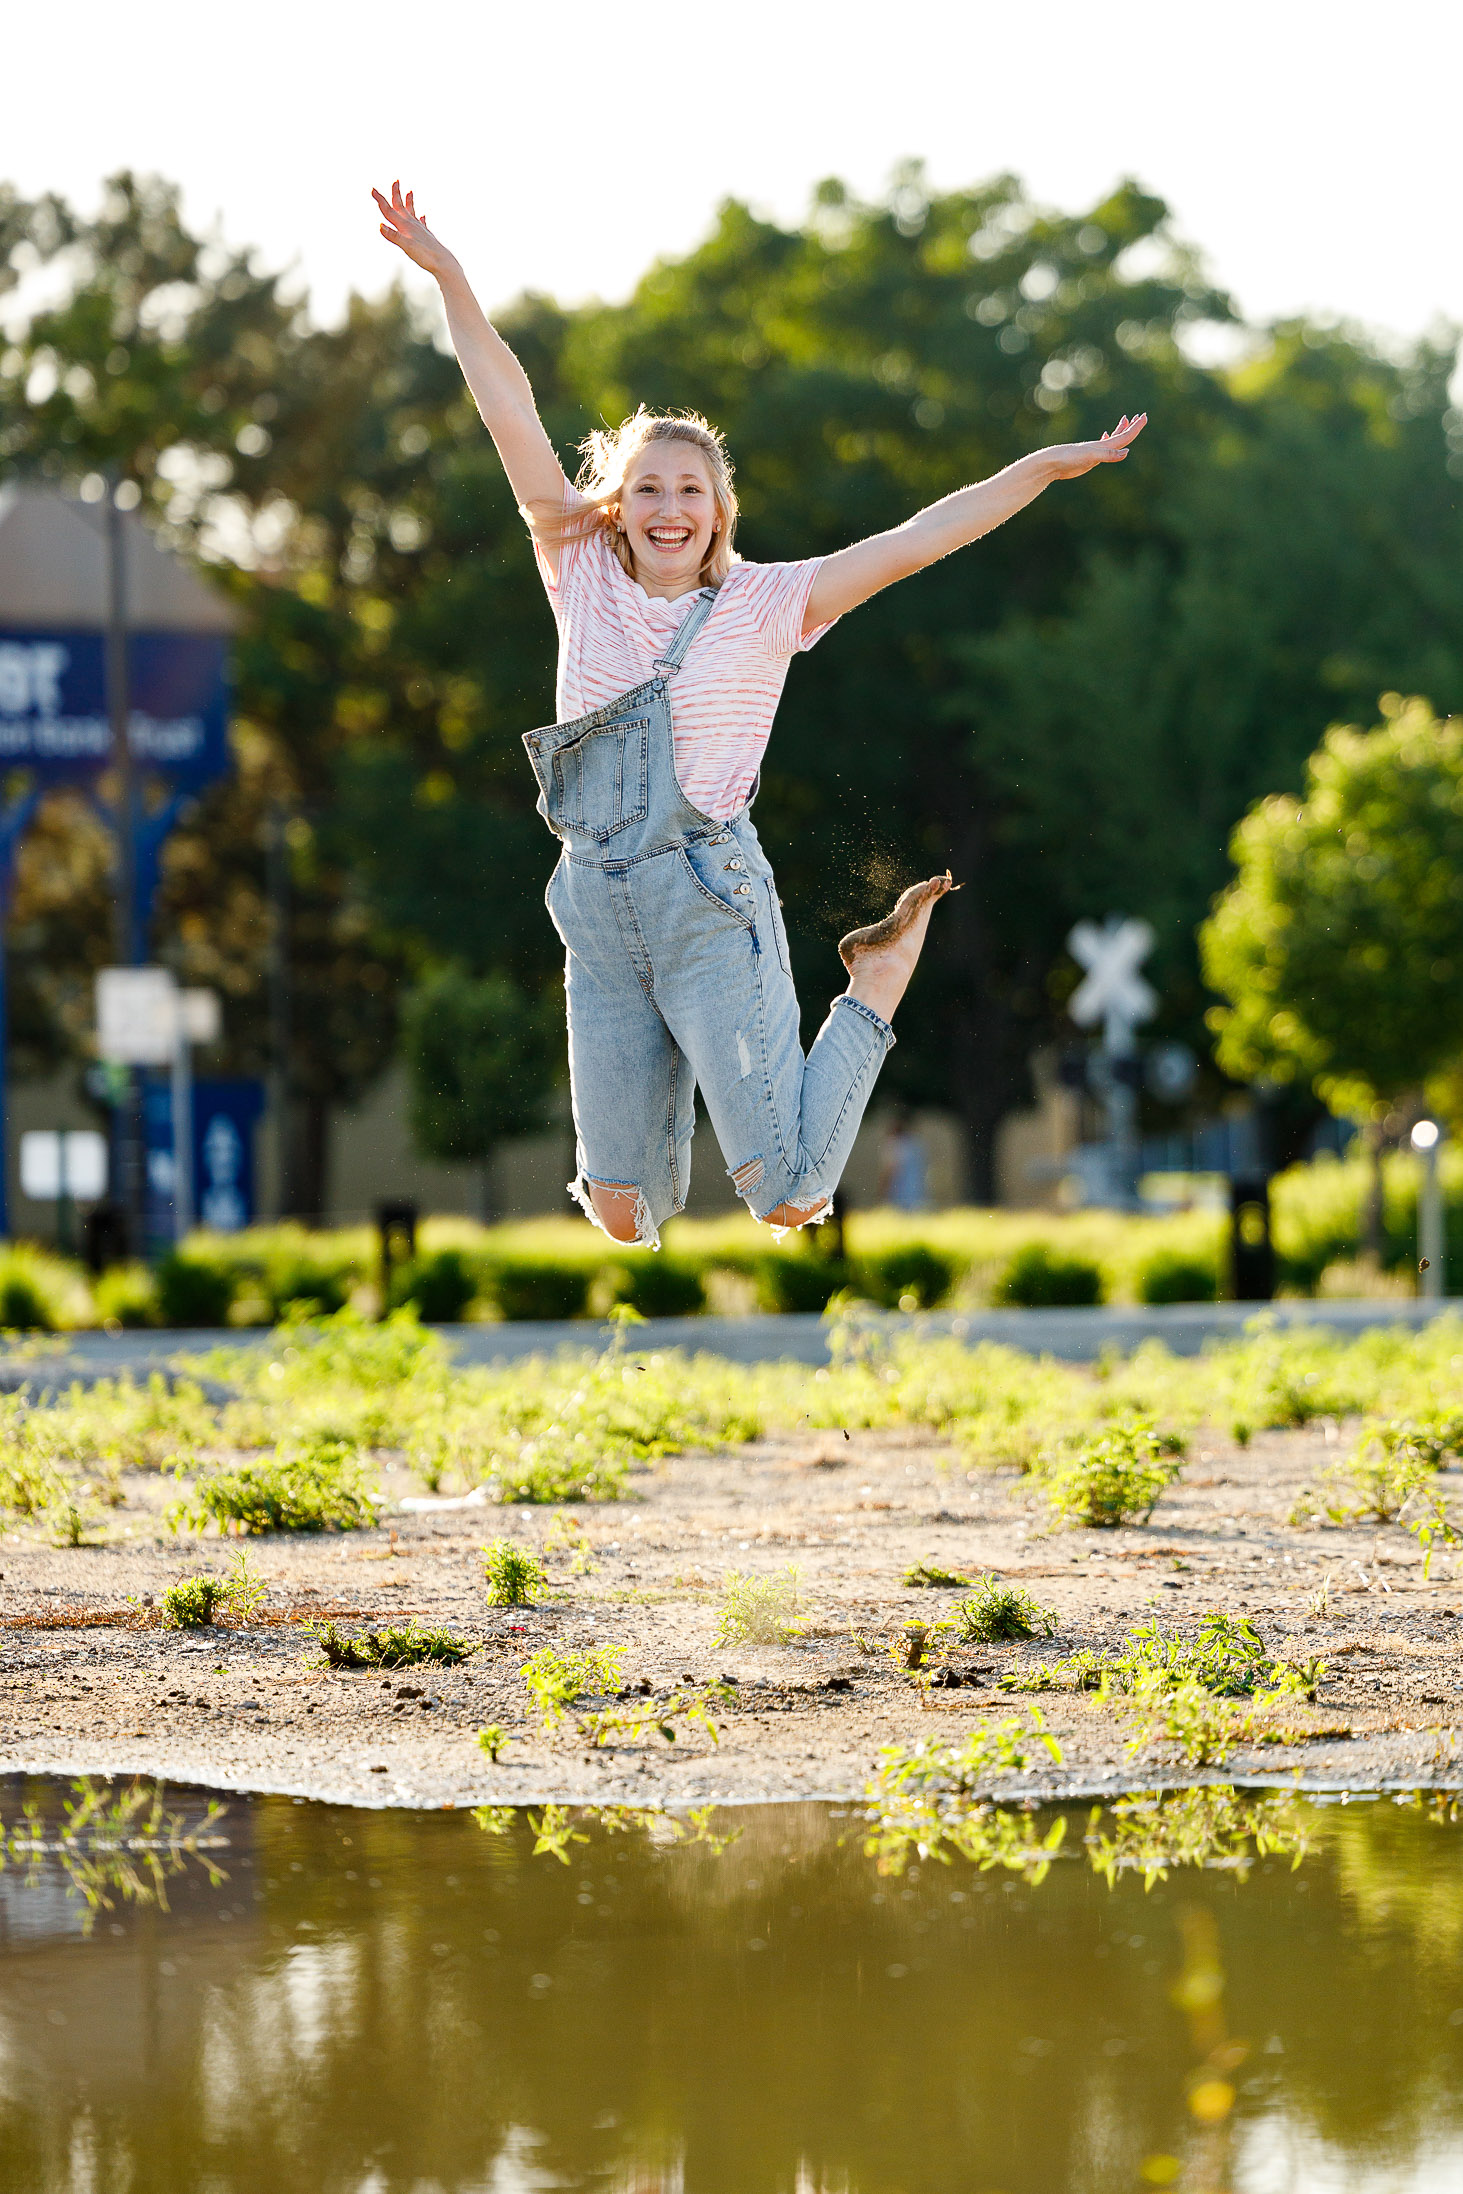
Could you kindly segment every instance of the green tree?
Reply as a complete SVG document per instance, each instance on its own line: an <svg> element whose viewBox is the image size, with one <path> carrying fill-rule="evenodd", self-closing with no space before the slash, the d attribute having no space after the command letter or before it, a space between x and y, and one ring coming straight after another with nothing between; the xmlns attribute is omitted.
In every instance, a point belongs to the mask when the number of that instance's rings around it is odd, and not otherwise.
<svg viewBox="0 0 1463 2194"><path fill-rule="evenodd" d="M1232 835L1231 850L1237 873L1200 932L1204 978L1228 1003L1210 1010L1221 1065L1239 1080L1307 1081L1333 1109L1368 1123L1373 1151L1380 1157L1387 1115L1430 1078L1456 1065L1463 1052L1463 719L1438 720L1427 702L1388 695L1378 729L1334 726L1308 764L1304 797L1273 795L1254 806ZM1380 1173L1369 1231L1380 1225Z"/></svg>
<svg viewBox="0 0 1463 2194"><path fill-rule="evenodd" d="M562 1000L557 1011L530 997L504 973L475 979L459 964L439 968L419 983L406 1000L403 1016L404 1052L410 1080L410 1120L416 1144L426 1155L446 1161L482 1165L485 1173L484 1201L486 1217L486 1166L498 1144L509 1136L535 1131L545 1125L549 1094L562 1068Z"/></svg>

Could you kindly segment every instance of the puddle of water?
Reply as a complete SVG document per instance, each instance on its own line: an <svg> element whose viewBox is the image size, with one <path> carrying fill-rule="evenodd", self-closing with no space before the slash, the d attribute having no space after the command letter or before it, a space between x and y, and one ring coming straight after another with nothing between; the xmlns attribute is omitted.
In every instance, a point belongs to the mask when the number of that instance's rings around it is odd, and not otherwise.
<svg viewBox="0 0 1463 2194"><path fill-rule="evenodd" d="M813 1805L726 1810L698 1826L645 1816L362 1812L277 1799L230 1801L218 1820L196 1792L137 1799L100 1785L80 1815L63 1787L0 1783L0 2194L523 2194L550 2187L636 2194L1128 2194L1157 2186L1208 2194L1431 2194L1463 2184L1463 1829L1437 1807L1175 1794L1116 1816L1011 1815L947 1864L887 1847L881 1873L859 1814Z"/></svg>

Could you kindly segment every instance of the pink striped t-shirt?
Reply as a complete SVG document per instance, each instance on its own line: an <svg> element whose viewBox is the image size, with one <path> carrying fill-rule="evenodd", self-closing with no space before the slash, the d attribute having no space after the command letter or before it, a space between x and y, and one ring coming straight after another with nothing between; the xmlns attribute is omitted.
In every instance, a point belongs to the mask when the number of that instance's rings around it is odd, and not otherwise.
<svg viewBox="0 0 1463 2194"><path fill-rule="evenodd" d="M735 563L718 590L715 606L671 684L675 764L681 789L692 805L717 821L731 817L743 807L754 784L792 655L810 647L830 628L827 623L802 637L806 606L821 558L783 564ZM556 708L560 722L575 720L649 679L697 597L694 591L673 601L649 597L619 564L601 527L560 547L558 583L536 543L536 556L560 634Z"/></svg>

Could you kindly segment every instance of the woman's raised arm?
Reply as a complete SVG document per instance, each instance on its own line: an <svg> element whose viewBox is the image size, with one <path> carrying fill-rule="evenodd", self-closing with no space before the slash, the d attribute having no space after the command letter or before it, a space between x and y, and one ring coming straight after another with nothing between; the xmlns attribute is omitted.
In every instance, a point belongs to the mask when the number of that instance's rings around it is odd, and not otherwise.
<svg viewBox="0 0 1463 2194"><path fill-rule="evenodd" d="M902 525L830 555L823 562L811 590L804 622L805 632L847 612L886 587L984 535L1021 510L1054 481L1079 477L1099 464L1121 462L1146 423L1146 414L1124 420L1097 442L1053 446L1028 454L988 480L964 488L920 511Z"/></svg>
<svg viewBox="0 0 1463 2194"><path fill-rule="evenodd" d="M539 418L529 380L517 358L487 319L454 255L441 244L415 210L413 192L402 193L396 181L389 200L373 188L372 195L381 213L381 234L439 283L454 349L482 419L491 434L517 500L533 519L552 524L561 516L568 481Z"/></svg>

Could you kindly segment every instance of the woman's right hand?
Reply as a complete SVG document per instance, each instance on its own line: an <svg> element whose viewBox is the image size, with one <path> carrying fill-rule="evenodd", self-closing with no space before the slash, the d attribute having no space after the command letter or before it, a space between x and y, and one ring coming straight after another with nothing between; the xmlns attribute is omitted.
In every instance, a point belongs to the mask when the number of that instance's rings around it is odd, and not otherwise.
<svg viewBox="0 0 1463 2194"><path fill-rule="evenodd" d="M417 265L438 279L458 265L454 257L438 240L415 210L413 193L409 190L403 198L399 180L393 183L389 201L373 186L372 195L383 217L379 232Z"/></svg>

